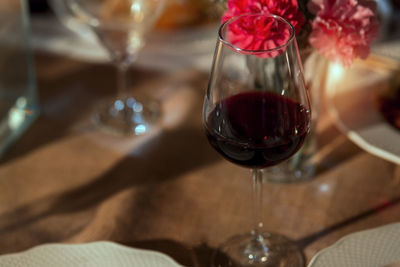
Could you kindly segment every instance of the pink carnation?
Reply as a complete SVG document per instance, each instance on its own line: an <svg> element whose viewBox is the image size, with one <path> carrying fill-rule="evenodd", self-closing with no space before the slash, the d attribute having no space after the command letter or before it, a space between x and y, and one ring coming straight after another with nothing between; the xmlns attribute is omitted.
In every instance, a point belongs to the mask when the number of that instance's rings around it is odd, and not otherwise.
<svg viewBox="0 0 400 267"><path fill-rule="evenodd" d="M351 65L354 59L358 57L365 59L369 53L370 44L377 37L379 25L376 13L376 4L374 1L362 0L314 0L309 7L310 11L315 12L316 16L312 24L313 30L309 38L311 45L328 58L333 61L341 62L345 67Z"/></svg>
<svg viewBox="0 0 400 267"><path fill-rule="evenodd" d="M255 17L242 17L230 25L227 35L228 40L237 47L242 49L255 51L260 50L274 49L286 43L289 39L291 34L287 27L281 23L274 23L270 17L266 18L258 17L256 20ZM289 21L294 27L296 32L299 32L305 21L304 15L299 11L297 0L228 0L228 8L221 19L224 22L236 16L244 14L256 14L263 13L274 14L282 17ZM274 57L283 51L273 51L259 56Z"/></svg>
<svg viewBox="0 0 400 267"><path fill-rule="evenodd" d="M273 17L269 16L248 15L244 15L229 24L225 36L226 40L238 48L249 51L249 53L256 53L257 56L262 57L274 57L280 54L284 51L285 47L278 49L277 48L287 43L291 37L292 31L287 25L287 24L281 21L276 21ZM272 50L274 51L264 52L259 50Z"/></svg>
<svg viewBox="0 0 400 267"><path fill-rule="evenodd" d="M299 9L297 0L228 0L228 7L227 11L223 14L222 21L224 22L235 16L248 13L269 13L280 16L290 22L295 29L296 33L300 31L305 22L305 18L303 14Z"/></svg>

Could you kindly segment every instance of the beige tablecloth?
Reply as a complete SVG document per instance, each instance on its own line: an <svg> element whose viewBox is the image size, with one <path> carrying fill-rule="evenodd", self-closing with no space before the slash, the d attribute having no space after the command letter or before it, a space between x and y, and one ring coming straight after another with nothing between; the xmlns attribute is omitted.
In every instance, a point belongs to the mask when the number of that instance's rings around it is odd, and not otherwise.
<svg viewBox="0 0 400 267"><path fill-rule="evenodd" d="M186 266L208 266L211 253L215 247L231 235L245 231L251 227L251 183L249 171L223 160L208 144L201 127L201 109L208 74L199 71L185 70L166 72L134 67L130 73L134 90L140 94L149 94L163 103L163 116L161 122L146 136L127 138L107 135L97 130L90 122L91 109L96 102L115 93L115 73L111 65L91 64L41 53L36 56L38 83L42 115L8 152L0 165L0 254L21 251L42 243L80 243L98 240L109 240L136 247L162 251ZM263 212L265 229L283 234L296 241L304 250L308 261L318 251L332 244L346 234L400 220L400 167L362 151L337 130L330 116L322 112L318 128L318 139L321 147L316 178L300 184L265 184Z"/></svg>

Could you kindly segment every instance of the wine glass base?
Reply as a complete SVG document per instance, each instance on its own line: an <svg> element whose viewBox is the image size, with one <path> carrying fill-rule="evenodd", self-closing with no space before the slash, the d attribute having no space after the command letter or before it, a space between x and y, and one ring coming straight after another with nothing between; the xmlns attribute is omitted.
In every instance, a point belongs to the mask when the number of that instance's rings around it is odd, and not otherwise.
<svg viewBox="0 0 400 267"><path fill-rule="evenodd" d="M147 133L154 125L160 119L161 111L159 103L155 101L143 100L139 101L132 97L129 97L125 99L115 99L102 103L97 107L93 117L93 121L98 127L107 132L119 135L141 135Z"/></svg>
<svg viewBox="0 0 400 267"><path fill-rule="evenodd" d="M258 236L248 233L249 234L238 235L231 238L221 245L215 253L212 260L212 267L245 267L249 266L254 267L304 267L305 265L304 255L303 254L296 244L283 236L277 234L267 233L258 234Z"/></svg>

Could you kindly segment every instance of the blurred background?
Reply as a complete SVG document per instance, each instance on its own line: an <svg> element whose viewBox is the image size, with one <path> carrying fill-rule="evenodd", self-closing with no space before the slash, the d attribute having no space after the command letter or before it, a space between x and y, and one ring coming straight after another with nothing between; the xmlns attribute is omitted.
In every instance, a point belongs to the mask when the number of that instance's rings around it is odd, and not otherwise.
<svg viewBox="0 0 400 267"><path fill-rule="evenodd" d="M207 71L209 70L216 39L216 32L223 9L223 1L215 0L168 0L164 11L150 35L135 64L168 71L176 68L193 67ZM102 47L98 44L95 36L87 27L70 16L63 5L63 1L51 0L29 0L33 38L33 45L36 50L66 55L95 63L107 62L109 60L107 54Z"/></svg>
<svg viewBox="0 0 400 267"><path fill-rule="evenodd" d="M167 5L153 32L149 37L147 43L136 64L159 68L184 67L190 65L208 72L215 43L216 31L224 6L224 0L168 0ZM107 62L107 56L100 45L96 45L96 37L81 24L68 16L62 6L63 1L51 0L29 0L33 34L33 45L35 49L61 54L68 55L95 62ZM400 38L400 0L377 0L381 26L380 36L373 48L373 52L400 59L400 53L397 42ZM152 50L152 55L146 52Z"/></svg>

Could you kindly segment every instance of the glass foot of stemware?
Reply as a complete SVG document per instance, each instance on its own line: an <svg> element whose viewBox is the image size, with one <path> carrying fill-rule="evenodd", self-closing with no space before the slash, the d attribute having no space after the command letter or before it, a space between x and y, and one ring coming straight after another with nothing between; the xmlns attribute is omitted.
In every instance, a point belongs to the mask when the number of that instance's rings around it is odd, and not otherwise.
<svg viewBox="0 0 400 267"><path fill-rule="evenodd" d="M215 267L271 267L304 267L305 265L304 255L296 245L288 239L280 235L269 233L264 233L257 235L250 233L242 235L234 236L221 245L215 253L212 260L212 266Z"/></svg>
<svg viewBox="0 0 400 267"><path fill-rule="evenodd" d="M132 97L130 97L123 100L121 99L115 99L111 101L100 104L97 108L93 117L94 123L102 129L113 134L124 135L141 135L147 133L154 124L159 120L161 113L159 103L154 101L147 101L141 100L139 101Z"/></svg>

